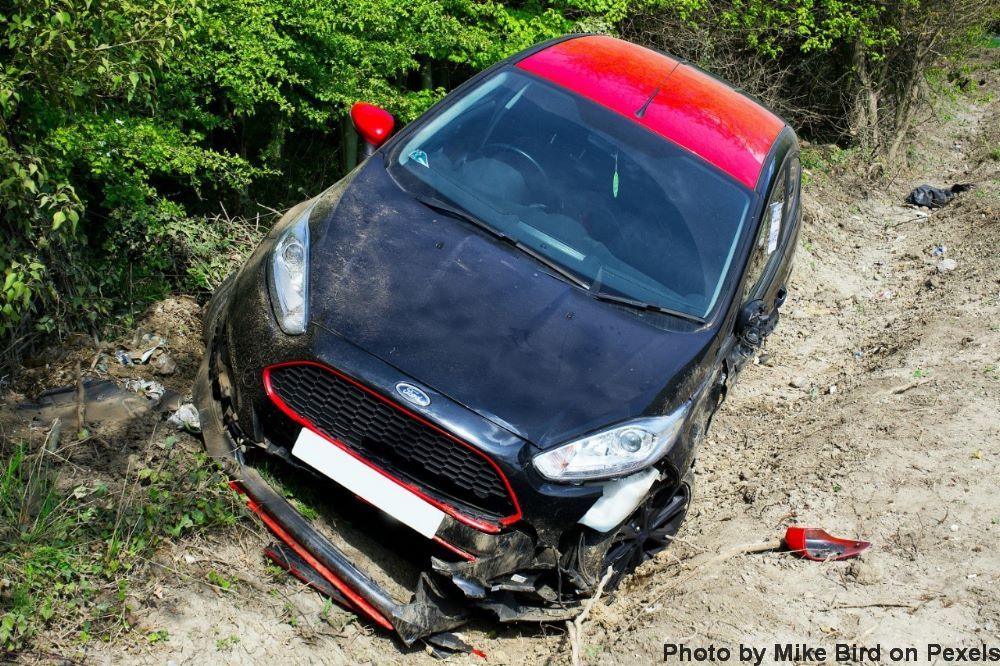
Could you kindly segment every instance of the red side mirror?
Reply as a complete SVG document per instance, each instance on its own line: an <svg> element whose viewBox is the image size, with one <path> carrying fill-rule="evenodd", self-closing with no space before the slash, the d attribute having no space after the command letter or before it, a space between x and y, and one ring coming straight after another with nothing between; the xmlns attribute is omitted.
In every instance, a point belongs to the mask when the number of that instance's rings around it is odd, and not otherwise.
<svg viewBox="0 0 1000 666"><path fill-rule="evenodd" d="M394 127L394 118L390 113L381 108L374 105L362 102L358 102L352 106L350 114L354 126L364 141L373 148L376 148L385 142L392 132Z"/></svg>

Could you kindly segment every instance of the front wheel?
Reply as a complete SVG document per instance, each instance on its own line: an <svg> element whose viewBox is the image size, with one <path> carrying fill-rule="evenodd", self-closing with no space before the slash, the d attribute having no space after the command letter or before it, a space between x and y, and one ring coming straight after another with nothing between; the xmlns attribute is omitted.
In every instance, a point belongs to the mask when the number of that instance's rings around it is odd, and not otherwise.
<svg viewBox="0 0 1000 666"><path fill-rule="evenodd" d="M605 555L601 570L613 569L612 576L604 588L609 591L614 590L626 576L633 572L637 567L669 547L685 518L693 494L693 473L689 470L681 482L674 487L664 486L655 490L616 531Z"/></svg>

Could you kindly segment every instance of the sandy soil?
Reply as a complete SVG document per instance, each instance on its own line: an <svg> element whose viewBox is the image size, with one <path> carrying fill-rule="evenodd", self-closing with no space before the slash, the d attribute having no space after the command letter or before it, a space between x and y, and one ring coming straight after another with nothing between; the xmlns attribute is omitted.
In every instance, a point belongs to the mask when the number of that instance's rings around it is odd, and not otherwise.
<svg viewBox="0 0 1000 666"><path fill-rule="evenodd" d="M599 603L585 629L583 662L601 664L662 662L664 642L736 649L740 643L768 648L780 641L832 648L835 643L896 646L1000 644L1000 497L995 490L1000 474L1000 167L987 151L1000 143L1000 105L984 94L998 89L995 70L990 84L977 94L942 108L912 152L913 168L884 187L861 183L849 161L830 172L812 172L804 196L806 214L790 297L763 359L746 372L716 422L697 464L696 504L674 548L644 567L607 603ZM205 541L185 541L166 548L134 602L139 629L108 644L90 644L85 659L95 663L430 663L433 659L418 648L408 649L266 566L260 550L270 540L260 527L248 522ZM461 633L493 663L569 663L569 647L563 626L500 627L479 623ZM790 523L821 526L835 533L874 541L872 552L856 562L815 563L777 552L718 558L728 547L776 538ZM977 189L929 215L900 203L912 186L975 181ZM223 571L236 585L225 593L204 583L208 571ZM189 328L197 311L193 302L169 302ZM168 631L169 640L152 644L144 637L149 630ZM449 661L479 663L478 656L455 655ZM181 350L182 367L177 383L190 376ZM957 262L953 270L941 271L943 258Z"/></svg>

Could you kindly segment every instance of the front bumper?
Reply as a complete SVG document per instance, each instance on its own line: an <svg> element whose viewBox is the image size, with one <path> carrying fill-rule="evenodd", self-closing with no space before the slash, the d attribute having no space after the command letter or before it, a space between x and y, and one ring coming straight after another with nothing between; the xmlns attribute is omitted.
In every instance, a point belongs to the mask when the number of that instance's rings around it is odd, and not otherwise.
<svg viewBox="0 0 1000 666"><path fill-rule="evenodd" d="M224 425L224 416L219 384L211 380L212 355L209 351L204 359L195 384L194 399L198 406L205 446L210 455L223 466L232 479L234 487L249 498L248 507L260 516L270 530L339 592L349 605L386 629L395 630L407 646L420 638L458 626L467 619L461 609L452 609L445 599L423 585L411 603L400 605L322 535L250 465L245 464L241 450Z"/></svg>
<svg viewBox="0 0 1000 666"><path fill-rule="evenodd" d="M464 623L476 609L490 611L502 621L556 621L577 615L580 598L587 596L596 584L604 550L576 523L601 495L602 488L549 484L533 473L530 462L534 447L441 395L433 394L434 421L482 449L506 476L520 506L517 521L492 524L463 520L460 512L446 515L433 540L458 557L429 557L408 600L390 592L295 509L254 467L253 453L265 449L287 459L287 450L266 436L273 406L262 381L263 369L282 362L311 358L359 375L375 388L385 391L400 379L399 372L315 325L307 334L294 339L280 333L270 314L270 306L255 273L262 269L252 262L236 281L228 284L215 296L206 313L206 354L194 389L206 447L210 454L225 465L237 489L249 496L249 506L290 549L339 592L337 598L384 628L394 630L406 644Z"/></svg>

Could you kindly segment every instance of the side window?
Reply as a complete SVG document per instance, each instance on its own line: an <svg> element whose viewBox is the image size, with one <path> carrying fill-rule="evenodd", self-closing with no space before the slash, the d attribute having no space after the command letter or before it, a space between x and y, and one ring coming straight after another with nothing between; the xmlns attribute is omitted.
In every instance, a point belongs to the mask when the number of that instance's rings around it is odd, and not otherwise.
<svg viewBox="0 0 1000 666"><path fill-rule="evenodd" d="M791 223L799 205L801 169L799 159L797 155L787 159L783 165L781 173L764 210L762 222L752 248L743 296L744 300L754 291L766 271L770 258L792 228Z"/></svg>
<svg viewBox="0 0 1000 666"><path fill-rule="evenodd" d="M800 161L798 156L794 156L789 161L787 182L788 190L788 200L785 212L786 222L790 222L798 207L801 190L800 182L801 178L801 170ZM790 226L786 224L784 229L791 230Z"/></svg>
<svg viewBox="0 0 1000 666"><path fill-rule="evenodd" d="M769 258L777 248L785 215L786 190L788 183L788 173L789 161L784 165L763 212L763 218L757 235L752 246L743 296L744 301L758 284L766 269Z"/></svg>

